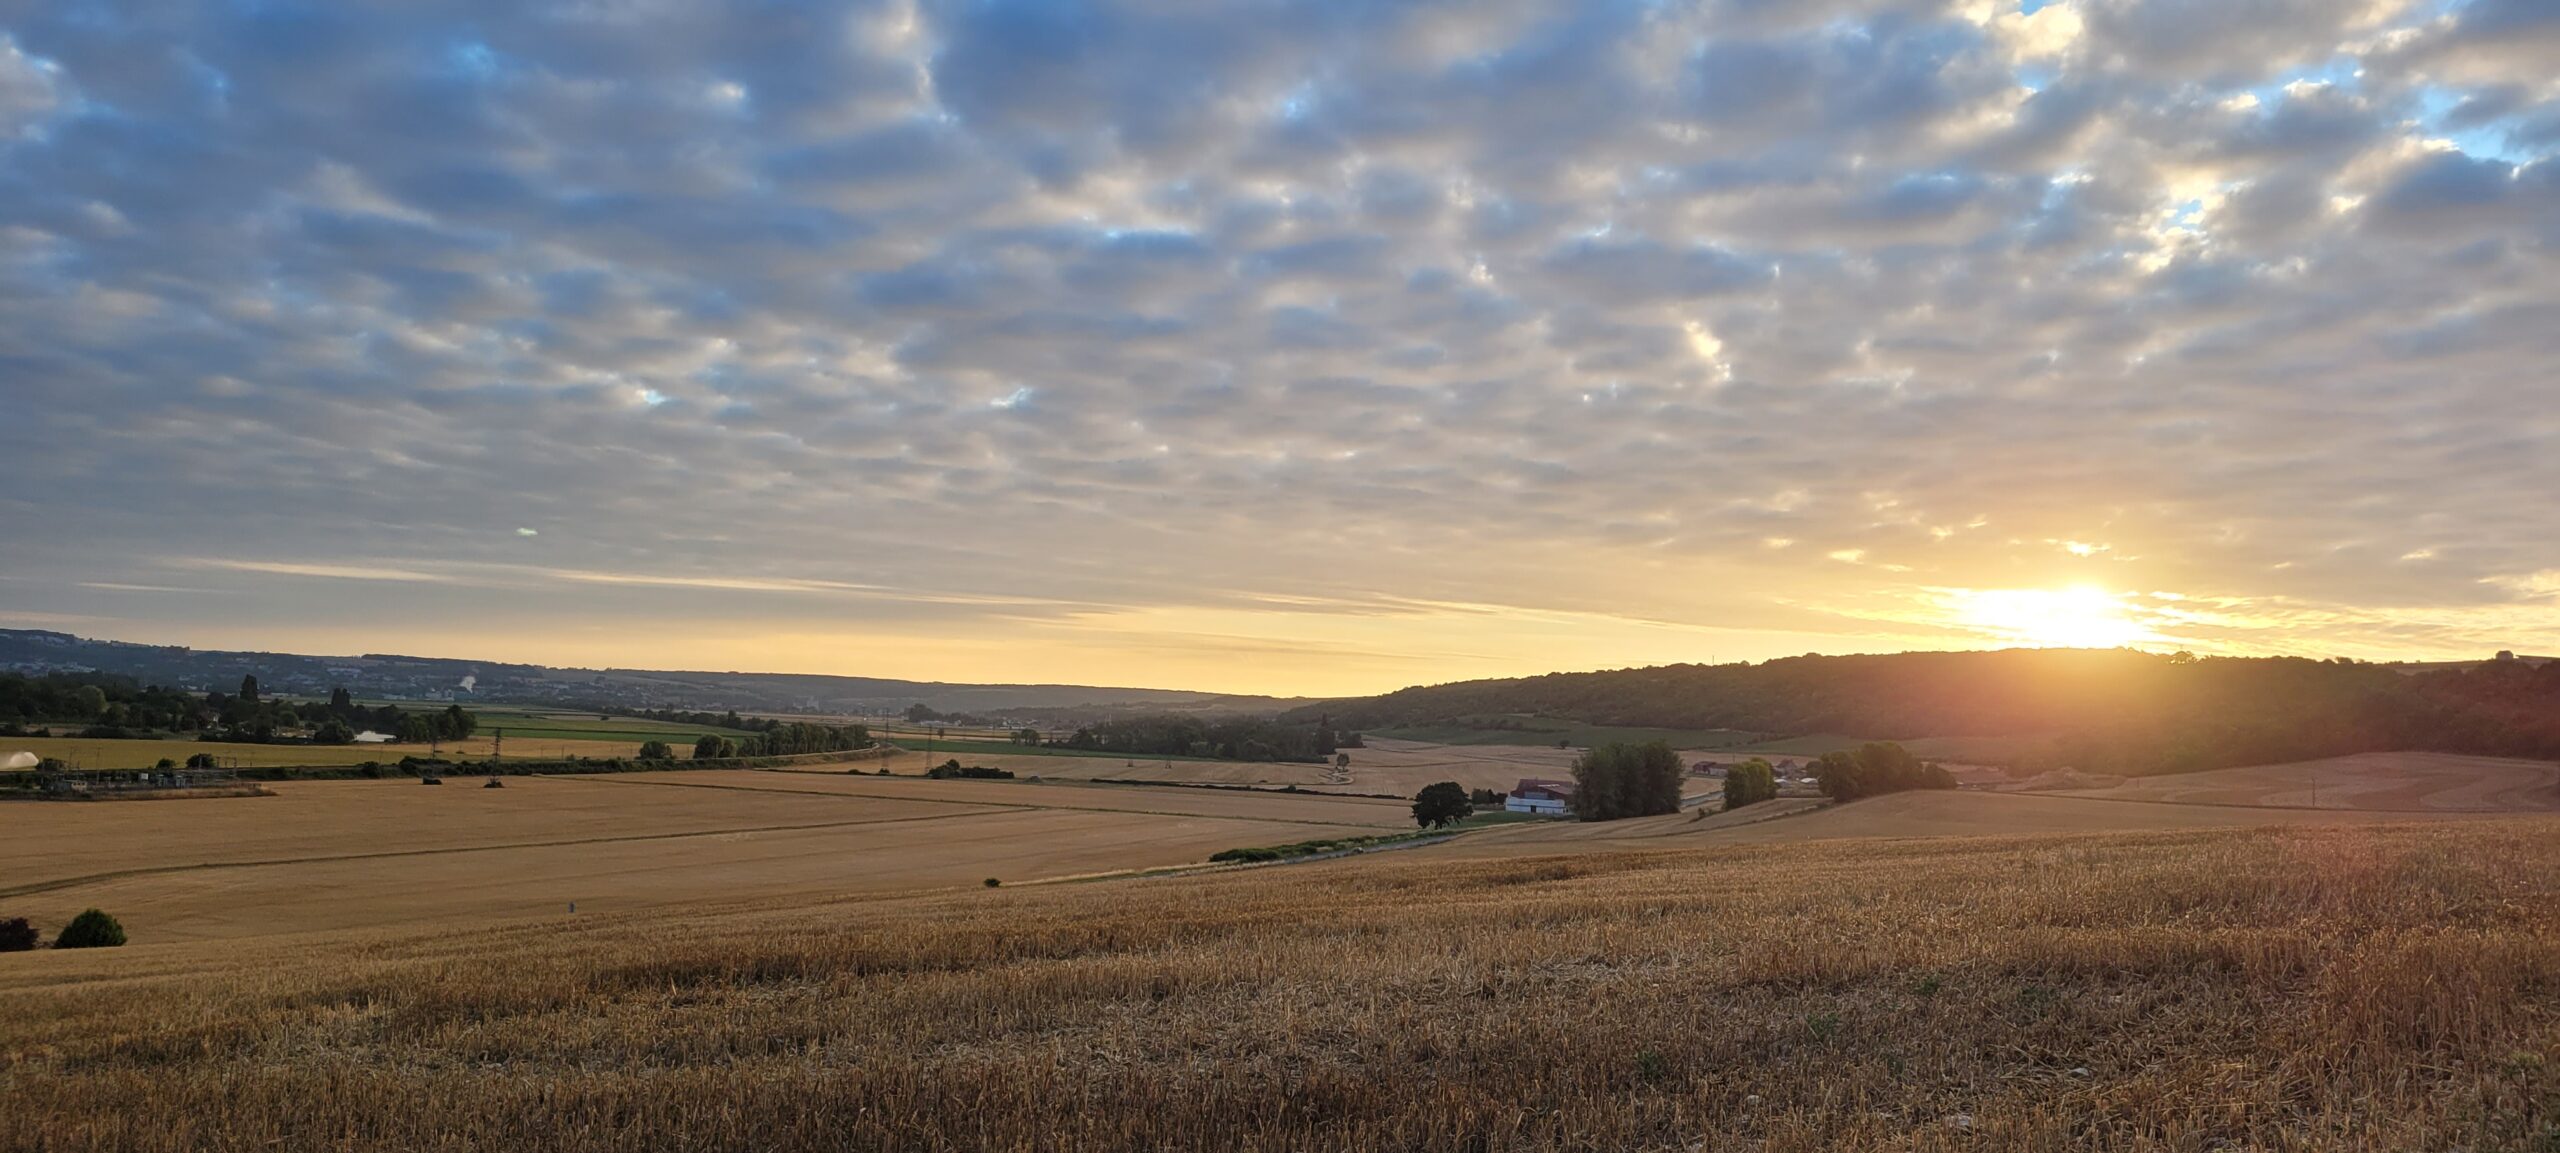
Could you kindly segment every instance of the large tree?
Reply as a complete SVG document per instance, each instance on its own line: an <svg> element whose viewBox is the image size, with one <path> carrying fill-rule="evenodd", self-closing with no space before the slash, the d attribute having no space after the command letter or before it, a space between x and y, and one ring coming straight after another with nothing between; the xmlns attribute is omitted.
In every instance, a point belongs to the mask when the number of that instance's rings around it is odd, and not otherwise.
<svg viewBox="0 0 2560 1153"><path fill-rule="evenodd" d="M1728 770L1723 786L1725 809L1730 810L1776 798L1776 787L1773 767L1764 759L1754 758L1749 761L1733 766Z"/></svg>
<svg viewBox="0 0 2560 1153"><path fill-rule="evenodd" d="M1416 794L1412 804L1412 814L1419 827L1440 828L1463 821L1473 814L1473 805L1464 787L1455 782L1445 781L1426 786Z"/></svg>

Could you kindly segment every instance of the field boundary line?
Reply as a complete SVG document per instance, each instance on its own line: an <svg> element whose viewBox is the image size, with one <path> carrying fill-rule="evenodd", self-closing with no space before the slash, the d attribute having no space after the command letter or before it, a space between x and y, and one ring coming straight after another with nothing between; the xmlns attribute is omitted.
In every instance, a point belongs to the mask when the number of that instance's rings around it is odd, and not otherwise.
<svg viewBox="0 0 2560 1153"><path fill-rule="evenodd" d="M932 803L1015 809L1029 811L1074 811L1142 815L1368 829L1402 827L1394 824L1383 825L1334 820L1266 815L1236 815L1062 804L1047 804L1013 801L964 801L932 800ZM636 780L600 774L559 777L555 779L649 786L679 787L870 800L931 800L887 794L691 782ZM1302 793L1295 796L1320 795Z"/></svg>

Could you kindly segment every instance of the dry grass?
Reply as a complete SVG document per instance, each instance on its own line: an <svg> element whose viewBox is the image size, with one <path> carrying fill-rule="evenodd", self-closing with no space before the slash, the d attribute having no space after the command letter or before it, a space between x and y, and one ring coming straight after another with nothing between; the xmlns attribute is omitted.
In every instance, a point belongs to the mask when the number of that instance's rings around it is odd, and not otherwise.
<svg viewBox="0 0 2560 1153"><path fill-rule="evenodd" d="M2065 791L2073 795L2179 803L2345 809L2396 812L2504 812L2560 810L2560 766L2548 762L2421 752L2366 753L2313 761L2127 779L2107 788Z"/></svg>
<svg viewBox="0 0 2560 1153"><path fill-rule="evenodd" d="M1462 861L1428 850L1301 867L873 902L694 910L406 939L386 936L0 957L0 1148L17 1150L486 1149L602 1150L1031 1149L1365 1150L2538 1149L2560 1142L2560 820L2476 822L1785 846Z"/></svg>

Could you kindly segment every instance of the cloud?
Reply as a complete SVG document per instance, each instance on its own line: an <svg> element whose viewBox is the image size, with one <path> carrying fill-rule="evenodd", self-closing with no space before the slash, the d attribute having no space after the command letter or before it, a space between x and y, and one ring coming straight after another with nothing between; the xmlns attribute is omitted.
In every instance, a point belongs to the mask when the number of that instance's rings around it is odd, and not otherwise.
<svg viewBox="0 0 2560 1153"><path fill-rule="evenodd" d="M2289 628L2351 631L2406 611L2444 645L2522 645L2505 578L2560 569L2543 494L2560 488L2542 372L2560 350L2560 135L2544 5L2061 0L2030 13L1956 4L1496 4L1453 7L923 3L775 11L466 4L249 7L124 1L13 11L0 29L0 453L44 485L0 502L1 569L26 612L118 621L140 640L191 618L127 586L168 556L218 558L241 620L451 632L492 588L546 609L558 629L637 637L670 612L839 635L1111 606L1110 621L1411 599L1752 629L1843 648L1965 636L1923 592L2102 582L2287 607ZM1274 683L1339 686L1305 653L1271 665ZM1108 679L1141 681L1160 648L1131 648ZM1518 638L1482 649L1531 672L1539 645ZM386 588L413 599L416 619L379 611Z"/></svg>

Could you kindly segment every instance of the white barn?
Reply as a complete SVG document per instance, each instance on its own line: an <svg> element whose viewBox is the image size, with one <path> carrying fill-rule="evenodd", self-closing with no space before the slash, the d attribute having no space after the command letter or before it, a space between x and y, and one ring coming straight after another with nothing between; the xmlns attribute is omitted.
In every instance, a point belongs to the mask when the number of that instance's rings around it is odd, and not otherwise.
<svg viewBox="0 0 2560 1153"><path fill-rule="evenodd" d="M1567 811L1574 786L1572 782L1540 779L1521 779L1506 797L1505 811L1546 815L1562 815Z"/></svg>

